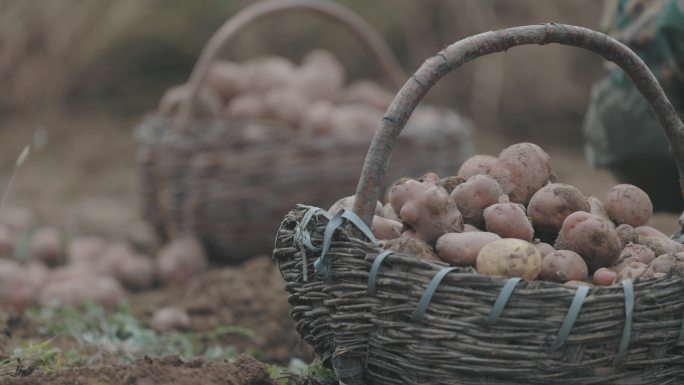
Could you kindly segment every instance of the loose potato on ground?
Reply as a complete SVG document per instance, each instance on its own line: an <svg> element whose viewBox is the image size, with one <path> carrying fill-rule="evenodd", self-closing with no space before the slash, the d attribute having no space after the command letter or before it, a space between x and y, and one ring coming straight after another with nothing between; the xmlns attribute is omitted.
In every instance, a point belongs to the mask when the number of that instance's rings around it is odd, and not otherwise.
<svg viewBox="0 0 684 385"><path fill-rule="evenodd" d="M29 252L31 258L38 260L49 266L55 266L62 263L62 256L63 250L62 237L59 231L54 228L47 227L38 230L30 239Z"/></svg>
<svg viewBox="0 0 684 385"><path fill-rule="evenodd" d="M494 164L498 159L497 157L489 155L474 155L466 160L461 166L457 174L458 177L461 177L467 180L473 176L483 174L488 174Z"/></svg>
<svg viewBox="0 0 684 385"><path fill-rule="evenodd" d="M586 264L580 255L570 250L558 250L548 254L543 257L540 276L543 280L562 283L573 280L581 281L587 278L588 274L588 269Z"/></svg>
<svg viewBox="0 0 684 385"><path fill-rule="evenodd" d="M151 258L141 255L132 254L119 261L116 271L116 277L127 289L134 290L144 290L153 287L156 281L156 275L157 275L155 263Z"/></svg>
<svg viewBox="0 0 684 385"><path fill-rule="evenodd" d="M205 253L201 245L194 237L185 236L174 240L162 248L159 252L157 260L157 267L161 281L166 285L183 285L206 270L208 263Z"/></svg>
<svg viewBox="0 0 684 385"><path fill-rule="evenodd" d="M531 241L534 235L534 231L531 223L525 211L524 206L514 203L497 203L486 208L483 213L485 224L487 231L497 234L504 238L515 238L527 241Z"/></svg>
<svg viewBox="0 0 684 385"><path fill-rule="evenodd" d="M454 188L450 195L456 204L463 217L464 223L470 224L476 227L483 227L485 223L483 215L483 211L488 207L498 202L499 197L503 195L503 190L497 181L493 178L487 175L475 175Z"/></svg>
<svg viewBox="0 0 684 385"><path fill-rule="evenodd" d="M418 239L406 237L402 235L400 238L393 239L386 242L383 244L384 249L411 254L416 256L421 259L434 261L438 261L440 260L431 247L424 242Z"/></svg>
<svg viewBox="0 0 684 385"><path fill-rule="evenodd" d="M403 222L411 226L420 238L429 244L433 244L441 235L451 232L461 232L463 228L463 219L456 205L444 188L439 186L439 177L434 174L426 174L421 179L422 181L411 179L405 179L392 185L388 194L388 199L394 211L398 213Z"/></svg>
<svg viewBox="0 0 684 385"><path fill-rule="evenodd" d="M550 157L538 146L531 143L519 143L508 147L501 152L498 159L492 167L489 174L499 182L503 189L505 194L509 196L511 202L518 203L527 204L534 193L546 185L549 181L551 170Z"/></svg>
<svg viewBox="0 0 684 385"><path fill-rule="evenodd" d="M8 260L0 260L0 310L5 309L9 309L20 312L35 304L37 299L37 288L34 282L24 268L16 262Z"/></svg>
<svg viewBox="0 0 684 385"><path fill-rule="evenodd" d="M98 259L105 251L106 247L106 243L102 238L91 236L84 237L80 237L75 239L70 242L67 248L67 264L96 264Z"/></svg>
<svg viewBox="0 0 684 385"><path fill-rule="evenodd" d="M454 266L474 266L478 255L481 249L489 243L501 239L497 234L486 232L470 232L468 233L448 233L443 235L437 240L436 247L437 253L442 260Z"/></svg>
<svg viewBox="0 0 684 385"><path fill-rule="evenodd" d="M388 240L400 237L403 227L402 223L394 220L388 219L375 215L373 218L372 229L373 233L377 239L384 240Z"/></svg>
<svg viewBox="0 0 684 385"><path fill-rule="evenodd" d="M621 241L622 247L626 247L630 243L638 243L639 239L639 234L636 229L629 225L625 224L621 224L615 229Z"/></svg>
<svg viewBox="0 0 684 385"><path fill-rule="evenodd" d="M608 192L604 202L607 211L610 218L619 224L625 223L634 227L646 225L650 219L653 213L653 206L651 200L645 192L636 186L628 184L620 184L611 188Z"/></svg>
<svg viewBox="0 0 684 385"><path fill-rule="evenodd" d="M476 263L477 271L482 274L511 277L521 277L527 280L534 280L540 273L542 266L542 257L538 250L530 243L517 239L500 239L492 242L484 246L480 251L477 257Z"/></svg>
<svg viewBox="0 0 684 385"><path fill-rule="evenodd" d="M579 190L573 186L560 183L550 183L538 190L530 199L527 209L527 214L530 218L535 229L541 232L550 233L556 233L561 229L563 222L567 216L576 211L589 211L590 207L587 200Z"/></svg>
<svg viewBox="0 0 684 385"><path fill-rule="evenodd" d="M656 256L654 252L646 246L637 244L629 244L622 249L619 258L619 263L640 262L645 264L649 264Z"/></svg>
<svg viewBox="0 0 684 385"><path fill-rule="evenodd" d="M597 216L586 212L575 212L566 217L560 232L554 246L557 249L562 249L574 251L580 255L586 262L590 272L595 272L598 268L612 266L617 262L621 249L621 242L616 232L608 223Z"/></svg>
<svg viewBox="0 0 684 385"><path fill-rule="evenodd" d="M155 312L152 318L151 324L153 328L159 332L168 332L176 330L187 330L190 326L190 317L184 310L174 307L163 307Z"/></svg>
<svg viewBox="0 0 684 385"><path fill-rule="evenodd" d="M65 270L57 272L58 276L53 276L53 273L41 290L39 300L40 306L47 306L55 302L63 306L79 306L87 302L93 302L109 308L113 307L119 303L124 297L124 292L119 282L112 278L87 271L80 268Z"/></svg>
<svg viewBox="0 0 684 385"><path fill-rule="evenodd" d="M593 275L592 278L593 283L597 286L609 286L615 283L617 279L618 275L615 271L605 267L603 267L596 270Z"/></svg>

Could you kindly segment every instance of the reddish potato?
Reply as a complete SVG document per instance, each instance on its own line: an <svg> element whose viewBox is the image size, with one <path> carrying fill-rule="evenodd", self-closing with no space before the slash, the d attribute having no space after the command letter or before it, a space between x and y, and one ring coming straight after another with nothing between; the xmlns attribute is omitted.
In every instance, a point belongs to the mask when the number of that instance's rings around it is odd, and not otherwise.
<svg viewBox="0 0 684 385"><path fill-rule="evenodd" d="M388 201L383 208L383 215L380 216L384 217L384 218L400 222L400 218L398 216L394 211L390 203Z"/></svg>
<svg viewBox="0 0 684 385"><path fill-rule="evenodd" d="M152 318L151 324L154 329L160 332L168 332L176 330L187 330L190 326L190 317L184 310L174 307L165 307L157 310L154 314Z"/></svg>
<svg viewBox="0 0 684 385"><path fill-rule="evenodd" d="M550 244L542 242L538 242L533 244L535 248L539 251L542 256L543 257L544 257L548 254L553 252L556 251Z"/></svg>
<svg viewBox="0 0 684 385"><path fill-rule="evenodd" d="M550 157L538 146L531 143L519 143L508 147L501 152L497 161L492 167L489 174L499 182L503 189L504 193L508 195L511 202L518 203L527 204L534 193L549 182L551 172Z"/></svg>
<svg viewBox="0 0 684 385"><path fill-rule="evenodd" d="M556 233L561 229L563 222L567 216L576 211L589 211L590 206L583 194L576 188L570 185L559 183L550 183L540 189L531 197L527 210L527 214L530 218L535 229L541 232L548 233Z"/></svg>
<svg viewBox="0 0 684 385"><path fill-rule="evenodd" d="M679 272L684 271L684 253L678 253L674 254L670 253L661 255L654 259L649 265L647 271L645 275L650 276L655 276L655 274L669 274L673 269Z"/></svg>
<svg viewBox="0 0 684 385"><path fill-rule="evenodd" d="M70 264L88 264L92 265L96 264L100 256L105 252L106 244L104 240L98 237L88 236L74 239L69 244L67 248L67 262Z"/></svg>
<svg viewBox="0 0 684 385"><path fill-rule="evenodd" d="M75 270L61 272L62 277L51 277L41 290L39 300L41 306L47 306L55 302L63 306L79 306L87 302L93 302L109 308L113 307L119 303L124 297L124 292L120 284L113 278L88 272L79 268Z"/></svg>
<svg viewBox="0 0 684 385"><path fill-rule="evenodd" d="M617 278L615 282L620 282L627 279L634 280L642 276L646 271L649 265L639 262L628 262L621 266L620 267Z"/></svg>
<svg viewBox="0 0 684 385"><path fill-rule="evenodd" d="M534 235L534 231L531 223L522 205L514 203L497 203L486 208L483 213L484 218L487 231L497 234L505 238L515 238L527 241L531 241Z"/></svg>
<svg viewBox="0 0 684 385"><path fill-rule="evenodd" d="M650 249L645 246L637 244L629 244L624 247L619 257L620 264L624 263L635 262L640 262L645 264L649 264L656 257L654 252Z"/></svg>
<svg viewBox="0 0 684 385"><path fill-rule="evenodd" d="M588 274L588 269L586 264L580 255L570 250L558 250L548 254L543 257L540 276L543 280L562 283L573 280L581 281L587 278Z"/></svg>
<svg viewBox="0 0 684 385"><path fill-rule="evenodd" d="M240 65L231 62L223 61L215 61L208 70L206 82L209 86L214 88L220 95L224 101L229 100L242 91L246 86L244 85L245 81L243 74L243 70Z"/></svg>
<svg viewBox="0 0 684 385"><path fill-rule="evenodd" d="M638 235L638 236L643 237L652 237L670 239L667 235L660 231L652 227L648 226L639 226L635 228L634 228Z"/></svg>
<svg viewBox="0 0 684 385"><path fill-rule="evenodd" d="M403 225L399 222L394 220L382 218L382 217L376 215L373 217L372 230L377 239L386 240L397 238L401 236Z"/></svg>
<svg viewBox="0 0 684 385"><path fill-rule="evenodd" d="M681 244L668 238L652 237L646 237L640 236L639 244L646 246L654 252L656 256L658 256L669 253L676 253L684 251L684 245Z"/></svg>
<svg viewBox="0 0 684 385"><path fill-rule="evenodd" d="M264 112L266 117L287 125L294 128L300 127L303 116L310 103L304 94L293 88L278 88L269 91L263 96Z"/></svg>
<svg viewBox="0 0 684 385"><path fill-rule="evenodd" d="M57 229L51 228L41 228L31 237L29 247L29 253L32 258L40 261L50 266L56 266L62 262L62 239L61 235Z"/></svg>
<svg viewBox="0 0 684 385"><path fill-rule="evenodd" d="M478 255L481 249L487 244L502 238L496 234L487 232L472 232L470 233L448 233L443 235L437 240L436 247L437 253L442 260L454 266L474 266Z"/></svg>
<svg viewBox="0 0 684 385"><path fill-rule="evenodd" d="M626 247L630 243L639 243L639 233L631 226L627 224L621 224L615 229L621 241L622 247Z"/></svg>
<svg viewBox="0 0 684 385"><path fill-rule="evenodd" d="M453 189L450 195L456 204L463 217L464 223L470 224L477 227L483 227L485 222L483 216L483 211L488 207L498 202L499 197L503 195L503 190L497 181L493 178L487 175L475 175L465 182L460 184Z"/></svg>
<svg viewBox="0 0 684 385"><path fill-rule="evenodd" d="M414 255L421 259L434 261L438 261L440 260L431 247L421 240L407 237L403 235L399 238L394 239L387 241L384 245L384 249L402 252Z"/></svg>
<svg viewBox="0 0 684 385"><path fill-rule="evenodd" d="M307 94L311 100L322 99L335 100L338 92L343 84L346 76L344 68L334 56L328 52L320 50L316 50L309 53L303 58L301 66L295 71L294 80L295 86Z"/></svg>
<svg viewBox="0 0 684 385"><path fill-rule="evenodd" d="M342 97L342 101L348 103L359 103L371 106L384 112L390 104L394 97L393 93L386 90L374 82L361 80L352 83L344 89L344 93Z"/></svg>
<svg viewBox="0 0 684 385"><path fill-rule="evenodd" d="M260 96L253 94L243 94L232 99L225 109L221 112L221 116L237 119L262 119L266 114L264 103Z"/></svg>
<svg viewBox="0 0 684 385"><path fill-rule="evenodd" d="M586 212L575 212L566 217L560 232L554 246L557 249L562 249L574 251L580 255L586 262L590 272L594 272L601 267L613 266L617 262L621 248L621 242L616 232L608 223L597 216Z"/></svg>
<svg viewBox="0 0 684 385"><path fill-rule="evenodd" d="M621 184L615 186L608 191L605 201L605 206L608 213L609 217L619 224L625 223L635 227L645 225L650 219L653 213L653 208L651 200L645 192L639 188L635 186L627 184Z"/></svg>
<svg viewBox="0 0 684 385"><path fill-rule="evenodd" d="M343 209L351 211L353 207L355 199L355 195L354 195L343 198L340 199L336 202L327 210L330 215L333 216ZM374 215L384 217L384 208L381 203L382 202L377 201L376 207Z"/></svg>
<svg viewBox="0 0 684 385"><path fill-rule="evenodd" d="M587 200L589 204L590 208L589 212L599 217L604 220L614 228L614 225L607 212L603 203L597 198L593 196L588 196Z"/></svg>
<svg viewBox="0 0 684 385"><path fill-rule="evenodd" d="M148 289L154 286L156 279L156 267L153 260L145 256L132 254L118 261L118 264L116 268L116 278L127 288L131 290L141 290Z"/></svg>
<svg viewBox="0 0 684 385"><path fill-rule="evenodd" d="M498 158L494 156L488 155L474 155L466 160L461 166L457 174L457 176L467 180L473 176L483 174L488 174L494 164L497 162Z"/></svg>
<svg viewBox="0 0 684 385"><path fill-rule="evenodd" d="M610 269L604 267L596 270L593 275L592 278L593 283L597 286L609 286L615 283L617 279L618 275L616 272Z"/></svg>
<svg viewBox="0 0 684 385"><path fill-rule="evenodd" d="M186 236L172 241L161 249L158 254L157 265L158 271L162 282L167 285L183 285L206 270L208 263L205 253L199 242L195 238Z"/></svg>

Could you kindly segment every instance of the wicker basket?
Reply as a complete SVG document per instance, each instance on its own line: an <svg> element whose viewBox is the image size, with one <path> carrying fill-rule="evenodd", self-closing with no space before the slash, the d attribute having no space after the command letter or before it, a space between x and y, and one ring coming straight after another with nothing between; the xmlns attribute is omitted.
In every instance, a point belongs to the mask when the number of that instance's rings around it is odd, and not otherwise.
<svg viewBox="0 0 684 385"><path fill-rule="evenodd" d="M684 279L676 273L661 279L626 280L610 287L572 289L559 284L481 275L468 268L454 268L438 262L424 261L410 254L386 252L374 242L365 224L370 220L393 144L410 113L431 86L453 69L474 58L525 44L557 43L590 49L623 68L648 100L670 143L681 177L684 164L684 126L646 65L628 48L605 35L579 27L555 24L545 24L488 32L459 41L425 63L405 85L388 110L368 152L357 190L357 199L353 210L331 219L325 212L300 205L288 214L277 235L274 253L291 294L292 313L304 338L331 358L342 384L684 384Z"/></svg>
<svg viewBox="0 0 684 385"><path fill-rule="evenodd" d="M216 260L227 262L239 262L260 253L271 253L271 245L266 234L273 234L282 218L282 214L298 202L305 201L326 207L345 195L351 195L369 138L301 138L287 134L287 128L274 122L201 118L195 116L193 104L210 64L237 33L256 20L292 11L308 11L340 23L359 39L377 61L385 74L398 88L407 78L378 34L366 23L350 11L334 3L320 0L280 0L260 2L245 9L226 22L208 42L190 77L190 96L172 121L159 114L150 115L135 129L138 148L138 165L144 215L164 241L181 233L194 233L206 247L208 254ZM440 109L441 123L432 127L421 127L403 138L398 145L403 151L415 154L412 158L397 162L388 172L394 177L421 173L428 166L445 173L453 173L472 152L469 122L450 110ZM258 125L268 139L254 141L247 133L251 125Z"/></svg>

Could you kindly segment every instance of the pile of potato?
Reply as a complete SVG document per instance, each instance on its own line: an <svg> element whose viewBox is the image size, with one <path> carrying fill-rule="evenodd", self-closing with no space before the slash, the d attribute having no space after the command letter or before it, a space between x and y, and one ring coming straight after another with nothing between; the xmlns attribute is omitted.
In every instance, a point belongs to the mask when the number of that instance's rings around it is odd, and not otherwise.
<svg viewBox="0 0 684 385"><path fill-rule="evenodd" d="M550 158L543 149L533 143L519 143L506 148L498 156L478 155L469 158L461 167L456 176L442 178L430 172L417 179L404 178L395 182L387 191L385 206L378 202L371 229L386 249L409 252L428 260L441 260L454 266L473 267L482 274L557 282L572 286L581 284L603 286L617 284L623 280L641 277L663 277L684 272L684 246L647 224L653 212L652 204L647 194L636 186L624 184L613 186L602 201L595 197L587 197L575 187L558 182L551 169ZM351 208L354 196L339 201L328 211L333 214L343 208Z"/></svg>
<svg viewBox="0 0 684 385"><path fill-rule="evenodd" d="M10 309L20 311L35 305L45 306L54 303L77 306L90 301L110 308L124 299L127 291L138 291L152 288L159 284L170 285L181 285L203 272L207 266L207 258L195 238L181 237L162 247L154 258L137 251L125 241L110 241L94 236L69 237L55 228L36 224L28 210L13 218L0 217L0 309Z"/></svg>
<svg viewBox="0 0 684 385"><path fill-rule="evenodd" d="M360 135L369 136L373 134L385 111L395 95L377 83L367 80L357 80L347 86L345 69L332 53L322 50L316 50L305 55L299 67L284 57L268 56L249 60L241 64L225 61L214 61L199 92L196 112L199 116L239 120L246 119L276 122L302 137L321 136L356 138ZM189 93L188 85L181 85L168 90L161 100L158 110L164 116L171 117L175 115L181 103L185 102ZM416 112L411 125L426 123L440 118L434 108L421 107Z"/></svg>

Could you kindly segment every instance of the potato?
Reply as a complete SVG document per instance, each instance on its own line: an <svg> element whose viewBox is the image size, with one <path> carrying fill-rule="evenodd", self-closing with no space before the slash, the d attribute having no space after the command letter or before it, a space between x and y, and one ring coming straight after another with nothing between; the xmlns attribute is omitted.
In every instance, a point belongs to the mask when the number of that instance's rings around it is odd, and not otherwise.
<svg viewBox="0 0 684 385"><path fill-rule="evenodd" d="M49 266L55 266L63 262L62 257L63 251L62 238L60 232L54 228L46 227L36 231L31 237L29 245L29 255L34 259L42 262Z"/></svg>
<svg viewBox="0 0 684 385"><path fill-rule="evenodd" d="M293 86L296 82L297 70L292 62L285 58L277 56L266 56L249 60L243 63L241 71L242 81L238 83L241 87L242 93L263 93L276 88L285 88Z"/></svg>
<svg viewBox="0 0 684 385"><path fill-rule="evenodd" d="M503 190L497 181L493 178L487 175L475 175L454 188L450 195L456 204L463 217L463 222L478 227L483 227L485 223L483 215L484 209L498 202L499 197L503 194Z"/></svg>
<svg viewBox="0 0 684 385"><path fill-rule="evenodd" d="M102 238L91 236L84 237L80 237L75 239L70 242L67 248L67 264L89 264L91 265L96 264L100 256L105 252L106 244Z"/></svg>
<svg viewBox="0 0 684 385"><path fill-rule="evenodd" d="M383 116L382 112L374 109L368 106L358 105L338 105L332 110L332 114L330 118L330 134L338 138L348 138L352 139L360 137L366 137L370 138L375 131Z"/></svg>
<svg viewBox="0 0 684 385"><path fill-rule="evenodd" d="M224 101L229 100L245 90L246 87L243 68L238 64L225 61L215 61L208 70L206 77L206 83L217 91Z"/></svg>
<svg viewBox="0 0 684 385"><path fill-rule="evenodd" d="M527 241L531 241L534 235L534 231L531 223L522 205L514 203L498 203L488 207L484 210L483 215L485 222L486 230L497 234L505 238L517 238Z"/></svg>
<svg viewBox="0 0 684 385"><path fill-rule="evenodd" d="M509 196L511 202L518 203L527 204L534 193L549 182L551 172L550 157L538 146L531 143L519 143L508 147L501 152L498 159L494 164L489 172L501 185L505 194Z"/></svg>
<svg viewBox="0 0 684 385"><path fill-rule="evenodd" d="M497 234L486 232L470 232L468 233L447 233L438 238L436 245L436 251L439 257L444 261L454 266L474 266L478 255L481 249L489 243L501 239Z"/></svg>
<svg viewBox="0 0 684 385"><path fill-rule="evenodd" d="M538 243L533 243L533 246L539 251L542 256L543 257L544 257L548 254L557 251L550 244L542 242L536 242Z"/></svg>
<svg viewBox="0 0 684 385"><path fill-rule="evenodd" d="M475 155L467 159L464 163L463 163L458 171L457 176L462 178L466 180L470 179L473 175L487 174L489 173L493 165L497 162L498 158L494 156L488 155Z"/></svg>
<svg viewBox="0 0 684 385"><path fill-rule="evenodd" d="M670 274L671 271L680 272L684 271L684 253L667 253L659 256L651 261L645 274L647 276L655 276L655 274Z"/></svg>
<svg viewBox="0 0 684 385"><path fill-rule="evenodd" d="M610 188L604 201L606 209L610 218L619 224L625 223L635 227L645 225L650 219L653 213L653 206L651 200L645 192L636 186L628 184L620 184Z"/></svg>
<svg viewBox="0 0 684 385"><path fill-rule="evenodd" d="M639 233L631 226L627 224L621 224L615 229L621 241L622 247L626 247L630 243L638 243L639 239Z"/></svg>
<svg viewBox="0 0 684 385"><path fill-rule="evenodd" d="M521 277L527 280L533 280L539 275L542 265L542 257L538 250L531 244L522 240L507 238L491 242L484 246L480 251L476 260L476 267L478 272L482 274L511 277Z"/></svg>
<svg viewBox="0 0 684 385"><path fill-rule="evenodd" d="M660 231L652 227L648 226L639 226L635 228L634 228L638 235L639 236L648 237L652 237L668 239L670 238L667 235Z"/></svg>
<svg viewBox="0 0 684 385"><path fill-rule="evenodd" d="M590 272L595 272L598 268L612 266L617 262L621 249L621 242L616 232L608 223L597 216L586 212L579 211L569 215L565 220L554 245L556 249L564 249L573 251L581 255L587 264Z"/></svg>
<svg viewBox="0 0 684 385"><path fill-rule="evenodd" d="M467 181L463 178L458 176L452 176L450 177L446 177L441 179L438 185L444 188L450 195L457 186Z"/></svg>
<svg viewBox="0 0 684 385"><path fill-rule="evenodd" d="M640 262L633 262L635 261L626 263L620 267L616 281L616 283L628 279L634 280L640 277L647 271L648 265Z"/></svg>
<svg viewBox="0 0 684 385"><path fill-rule="evenodd" d="M654 252L646 246L637 244L630 243L622 249L619 258L619 262L620 264L632 262L640 262L645 264L649 264L656 256Z"/></svg>
<svg viewBox="0 0 684 385"><path fill-rule="evenodd" d="M164 307L156 310L152 318L151 324L154 329L159 332L168 332L176 330L187 330L190 326L190 317L184 310L174 307Z"/></svg>
<svg viewBox="0 0 684 385"><path fill-rule="evenodd" d="M37 288L35 283L24 268L16 262L9 260L0 260L0 310L6 309L10 309L17 312L22 312L29 307L35 304L37 299Z"/></svg>
<svg viewBox="0 0 684 385"><path fill-rule="evenodd" d="M481 232L484 231L472 225L468 224L464 224L463 232Z"/></svg>
<svg viewBox="0 0 684 385"><path fill-rule="evenodd" d="M398 213L403 222L411 226L420 238L429 244L434 244L439 236L449 232L461 232L463 228L463 219L456 205L444 188L439 186L439 177L434 174L425 174L420 180L406 179L391 186L388 196L389 201L394 211Z"/></svg>
<svg viewBox="0 0 684 385"><path fill-rule="evenodd" d="M580 255L570 250L558 250L545 255L542 260L542 266L540 274L541 279L548 281L557 282L561 283L573 280L581 281L587 278L588 274L588 269L586 264Z"/></svg>
<svg viewBox="0 0 684 385"><path fill-rule="evenodd" d="M431 247L424 242L418 239L407 237L402 235L400 238L390 240L384 243L384 249L398 252L402 252L414 255L421 259L433 261L439 261L440 259L435 253Z"/></svg>
<svg viewBox="0 0 684 385"><path fill-rule="evenodd" d="M187 236L176 239L164 246L159 252L157 259L157 267L161 281L166 285L181 285L185 284L195 277L201 274L206 270L208 263L207 258L201 245L194 237Z"/></svg>
<svg viewBox="0 0 684 385"><path fill-rule="evenodd" d="M538 190L530 199L527 209L527 214L530 218L535 229L538 231L546 233L557 233L561 229L563 222L567 216L576 211L589 211L590 207L588 201L578 189L570 185L559 183L550 183Z"/></svg>
<svg viewBox="0 0 684 385"><path fill-rule="evenodd" d="M301 119L301 136L305 138L313 136L316 136L330 133L332 129L332 117L336 108L333 103L327 100L319 100L312 103L304 112Z"/></svg>
<svg viewBox="0 0 684 385"><path fill-rule="evenodd" d="M647 237L639 236L639 244L643 245L647 247L652 250L655 254L657 256L669 253L676 253L684 251L684 245L672 240L667 238L653 237Z"/></svg>
<svg viewBox="0 0 684 385"><path fill-rule="evenodd" d="M597 216L604 220L614 228L614 224L609 217L604 205L599 199L593 196L588 196L587 200L591 209L588 212Z"/></svg>
<svg viewBox="0 0 684 385"><path fill-rule="evenodd" d="M16 239L15 233L11 230L8 226L0 224L0 258L12 258L14 255Z"/></svg>
<svg viewBox="0 0 684 385"><path fill-rule="evenodd" d="M233 98L227 106L220 112L219 116L236 119L256 119L254 120L263 119L266 115L266 109L261 96L254 94L244 94Z"/></svg>
<svg viewBox="0 0 684 385"><path fill-rule="evenodd" d="M382 217L392 220L401 222L400 221L400 219L391 206L391 205L388 201L383 208L383 213Z"/></svg>
<svg viewBox="0 0 684 385"><path fill-rule="evenodd" d="M353 207L355 199L355 194L350 196L346 197L340 199L336 202L327 210L330 215L333 216L343 209L351 211ZM380 201L377 201L376 208L374 214L378 216L384 217L385 210Z"/></svg>
<svg viewBox="0 0 684 385"><path fill-rule="evenodd" d="M269 118L294 128L299 128L301 124L304 114L310 103L310 102L304 94L295 88L278 88L268 91L263 98L264 114L266 118Z"/></svg>
<svg viewBox="0 0 684 385"><path fill-rule="evenodd" d="M156 267L154 261L150 258L146 256L132 254L118 261L115 274L116 278L128 289L136 291L148 289L154 286L156 279Z"/></svg>
<svg viewBox="0 0 684 385"><path fill-rule="evenodd" d="M597 286L609 286L615 283L617 279L618 275L615 271L605 267L603 267L596 270L593 275L592 278L593 283Z"/></svg>
<svg viewBox="0 0 684 385"><path fill-rule="evenodd" d="M379 86L377 83L365 80L360 80L352 83L344 89L341 101L347 103L358 103L370 106L381 111L385 111L389 106L394 97L394 94Z"/></svg>
<svg viewBox="0 0 684 385"><path fill-rule="evenodd" d="M577 288L581 286L586 286L592 288L594 288L596 285L585 281L571 280L566 282L562 285L564 286L572 288Z"/></svg>
<svg viewBox="0 0 684 385"><path fill-rule="evenodd" d="M343 84L346 76L344 68L334 56L328 52L321 50L317 50L309 53L303 58L301 66L296 70L293 78L295 86L307 94L311 100L322 99L335 100L337 97L337 93Z"/></svg>
<svg viewBox="0 0 684 385"><path fill-rule="evenodd" d="M402 223L394 220L388 219L376 215L373 217L372 230L374 234L377 239L386 240L397 238L401 236L402 229L403 227Z"/></svg>
<svg viewBox="0 0 684 385"><path fill-rule="evenodd" d="M108 308L111 308L118 304L124 297L124 292L119 282L110 277L91 273L81 268L71 269L58 272L62 277L50 277L48 281L42 288L39 298L39 302L41 306L47 306L55 302L59 303L62 306L79 306L87 302L93 302Z"/></svg>
<svg viewBox="0 0 684 385"><path fill-rule="evenodd" d="M219 115L223 105L222 99L214 89L209 87L203 87L199 89L194 111L195 116L204 117L214 117ZM175 116L178 111L181 104L186 102L190 92L188 85L181 85L170 88L161 98L158 108L158 112L164 116L169 117Z"/></svg>

